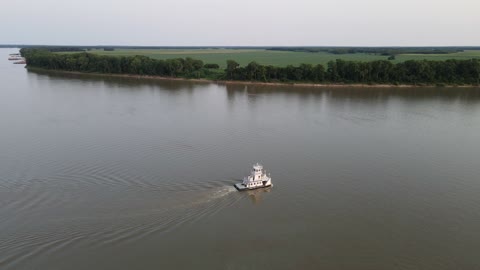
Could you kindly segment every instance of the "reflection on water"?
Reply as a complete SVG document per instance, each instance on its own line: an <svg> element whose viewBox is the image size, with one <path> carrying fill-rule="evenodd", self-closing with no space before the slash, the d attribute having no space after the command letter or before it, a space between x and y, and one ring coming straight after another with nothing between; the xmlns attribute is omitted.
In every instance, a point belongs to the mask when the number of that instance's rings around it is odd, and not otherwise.
<svg viewBox="0 0 480 270"><path fill-rule="evenodd" d="M253 190L251 190L245 191L250 198L252 202L252 203L256 205L261 203L262 197L266 195L263 193L266 193L271 192L272 188L273 187L266 187L268 188L264 188Z"/></svg>
<svg viewBox="0 0 480 270"><path fill-rule="evenodd" d="M480 197L478 135L480 131L480 90L476 88L313 88L147 80L25 71L22 67L0 61L2 86L0 99L0 269L256 269L476 269L480 267L477 252L480 241ZM259 161L271 170L275 187L242 192L234 190L235 177L246 175L250 165Z"/></svg>
<svg viewBox="0 0 480 270"><path fill-rule="evenodd" d="M339 99L343 101L352 100L371 100L384 101L389 98L397 97L410 100L435 99L444 99L450 101L455 101L456 99L467 102L477 102L480 98L480 87L387 87L337 87L333 88L319 87L308 87L281 85L273 86L261 85L226 84L226 89L229 99L233 99L237 95L245 94L251 96L262 96L271 94L292 96L300 98L304 100L310 100L317 97L327 96L333 99Z"/></svg>
<svg viewBox="0 0 480 270"><path fill-rule="evenodd" d="M66 79L72 82L78 81L84 84L88 82L95 83L100 83L112 88L125 86L134 87L136 86L149 87L153 89L161 87L162 89L171 90L192 90L200 85L208 85L208 82L193 82L182 80L164 80L129 77L105 76L100 74L76 73L69 73L52 71L42 70L27 70L28 74L48 77L48 81L65 81ZM124 88L127 90L130 88Z"/></svg>

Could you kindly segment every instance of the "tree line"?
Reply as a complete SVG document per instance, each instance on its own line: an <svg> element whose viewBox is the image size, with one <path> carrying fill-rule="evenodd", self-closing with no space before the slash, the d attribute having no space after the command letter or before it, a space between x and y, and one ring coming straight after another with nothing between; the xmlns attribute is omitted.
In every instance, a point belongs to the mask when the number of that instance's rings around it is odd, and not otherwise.
<svg viewBox="0 0 480 270"><path fill-rule="evenodd" d="M181 58L162 60L153 59L145 56L109 56L93 54L85 52L66 54L53 53L48 50L40 49L24 49L20 49L20 53L26 58L27 66L47 69L71 71L119 74L150 75L155 76L188 77L194 77L198 78L206 76L208 69L204 69L204 65L203 61L190 58Z"/></svg>
<svg viewBox="0 0 480 270"><path fill-rule="evenodd" d="M266 50L281 51L306 52L314 53L321 52L325 52L333 54L353 54L360 53L375 54L387 56L389 55L408 54L447 54L452 53L461 52L467 49L480 49L480 48L476 47L273 47Z"/></svg>
<svg viewBox="0 0 480 270"><path fill-rule="evenodd" d="M218 72L213 70L219 67L215 64L205 64L200 60L189 58L181 58L162 60L153 59L145 56L129 56L125 57L96 55L85 52L68 54L60 54L38 49L22 49L21 53L26 59L28 66L50 69L72 71L123 74L129 74L197 78L221 79L230 80L272 82L348 83L376 84L471 84L478 85L480 81L480 59L463 60L430 61L426 60L411 60L395 64L390 61L382 60L367 62L347 61L339 59L329 62L326 66L320 65L302 64L298 66L289 65L285 67L266 65L252 62L245 66L241 66L235 60L227 60L226 70Z"/></svg>
<svg viewBox="0 0 480 270"><path fill-rule="evenodd" d="M383 84L480 84L480 60L476 59L468 60L449 60L443 61L411 60L395 64L389 61L383 60L364 62L348 61L337 59L338 60L328 62L326 69L323 65L302 64L298 66L291 66L281 67L261 65L255 62L251 62L247 66L242 67L236 62L231 60L227 61L226 78L232 80L244 80L274 82L277 81L294 81L321 83L357 83L368 84L372 83Z"/></svg>

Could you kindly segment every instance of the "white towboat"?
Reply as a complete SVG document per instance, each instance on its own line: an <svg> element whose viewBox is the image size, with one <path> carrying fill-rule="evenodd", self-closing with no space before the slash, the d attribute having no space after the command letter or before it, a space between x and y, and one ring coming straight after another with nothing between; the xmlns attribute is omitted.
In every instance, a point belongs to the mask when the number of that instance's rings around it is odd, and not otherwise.
<svg viewBox="0 0 480 270"><path fill-rule="evenodd" d="M269 173L267 177L267 174L265 170L264 170L262 165L258 163L256 163L253 167L253 168L250 175L244 178L242 183L238 183L234 185L239 191L246 190L250 190L260 188L268 187L272 186L272 183L271 178Z"/></svg>

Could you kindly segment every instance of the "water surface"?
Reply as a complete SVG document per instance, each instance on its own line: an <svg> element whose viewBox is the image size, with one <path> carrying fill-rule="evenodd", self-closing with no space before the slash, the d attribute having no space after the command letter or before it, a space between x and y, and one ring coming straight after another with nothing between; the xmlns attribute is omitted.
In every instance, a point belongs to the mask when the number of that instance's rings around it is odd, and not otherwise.
<svg viewBox="0 0 480 270"><path fill-rule="evenodd" d="M6 60L11 49L0 49L0 81L0 269L367 269L476 269L480 267L480 161L480 89L428 88L396 89L328 89L227 85L183 82L151 81L31 72ZM251 165L257 161L263 163L273 178L274 188L240 193L231 186L248 173Z"/></svg>

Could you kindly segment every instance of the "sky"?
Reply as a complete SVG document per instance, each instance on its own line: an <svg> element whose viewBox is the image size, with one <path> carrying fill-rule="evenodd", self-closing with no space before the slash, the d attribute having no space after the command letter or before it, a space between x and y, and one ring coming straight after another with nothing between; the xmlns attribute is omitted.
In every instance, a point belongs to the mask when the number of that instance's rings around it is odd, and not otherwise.
<svg viewBox="0 0 480 270"><path fill-rule="evenodd" d="M0 0L0 44L97 45L194 46L480 46L480 0L405 0L401 1L395 0L251 0L127 0Z"/></svg>

